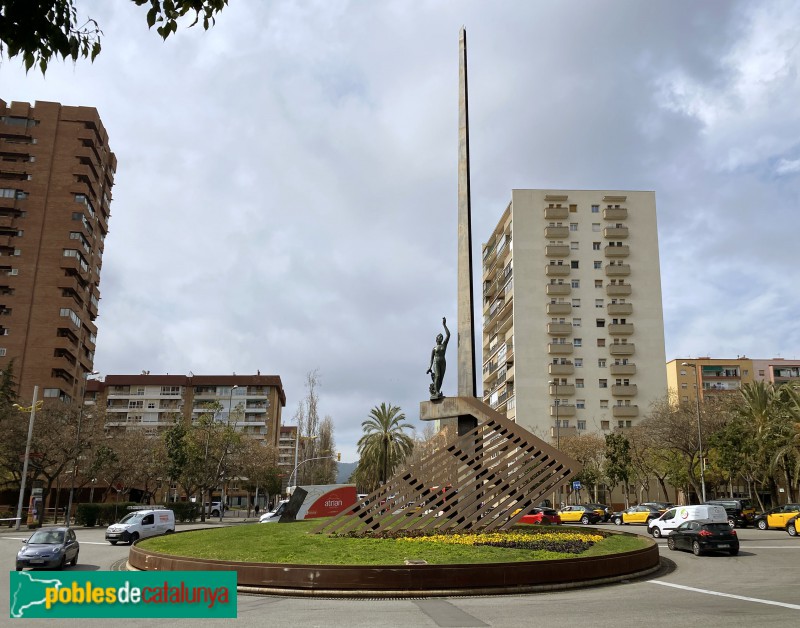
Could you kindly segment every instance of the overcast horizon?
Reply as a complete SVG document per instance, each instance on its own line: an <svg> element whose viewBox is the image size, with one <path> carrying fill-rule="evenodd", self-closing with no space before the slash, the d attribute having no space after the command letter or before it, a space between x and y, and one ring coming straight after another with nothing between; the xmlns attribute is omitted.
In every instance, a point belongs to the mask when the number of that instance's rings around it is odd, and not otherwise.
<svg viewBox="0 0 800 628"><path fill-rule="evenodd" d="M535 1L360 2L344 0L230 2L210 30L181 28L165 42L146 26L146 8L127 1L75 0L80 18L95 17L103 31L103 50L94 63L52 61L46 75L24 71L21 60L0 58L0 98L6 101L50 101L97 108L118 161L101 281L95 369L104 374L265 374L281 376L287 398L282 421L291 425L309 371L319 369L320 416L332 416L342 461L355 461L361 422L382 402L397 404L419 431L418 403L428 398L428 361L443 315L456 330L458 95L458 34L465 25L469 47L469 99L474 280L476 302L481 294L480 250L517 188L558 189L655 190L667 358L800 358L800 269L795 259L800 172L800 8L797 2L588 0L574 3ZM456 342L450 343L444 394L456 393ZM478 352L482 319L475 319Z"/></svg>

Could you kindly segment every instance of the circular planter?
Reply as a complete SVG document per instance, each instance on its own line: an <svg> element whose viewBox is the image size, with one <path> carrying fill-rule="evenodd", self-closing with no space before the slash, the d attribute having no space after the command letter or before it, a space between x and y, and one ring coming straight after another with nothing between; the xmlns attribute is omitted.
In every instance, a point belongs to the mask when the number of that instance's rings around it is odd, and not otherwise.
<svg viewBox="0 0 800 628"><path fill-rule="evenodd" d="M147 571L210 570L237 571L238 589L249 592L272 593L283 595L376 597L503 594L583 587L646 575L660 568L660 560L657 543L647 538L648 546L639 550L607 556L527 562L478 564L357 566L349 565L312 565L233 562L177 556L148 551L135 544L131 549L128 561L130 568Z"/></svg>

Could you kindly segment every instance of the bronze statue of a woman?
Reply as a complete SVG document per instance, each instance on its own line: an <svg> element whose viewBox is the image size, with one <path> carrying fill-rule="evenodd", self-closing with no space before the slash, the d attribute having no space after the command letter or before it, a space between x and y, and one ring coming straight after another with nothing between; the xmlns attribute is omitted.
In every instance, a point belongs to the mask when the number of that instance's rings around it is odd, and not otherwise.
<svg viewBox="0 0 800 628"><path fill-rule="evenodd" d="M445 355L448 342L450 337L450 333L446 323L446 318L443 317L442 322L446 335L438 334L436 338L436 346L432 349L430 366L426 373L431 375L432 382L429 387L431 400L438 400L444 397L441 391L442 384L446 368L446 362Z"/></svg>

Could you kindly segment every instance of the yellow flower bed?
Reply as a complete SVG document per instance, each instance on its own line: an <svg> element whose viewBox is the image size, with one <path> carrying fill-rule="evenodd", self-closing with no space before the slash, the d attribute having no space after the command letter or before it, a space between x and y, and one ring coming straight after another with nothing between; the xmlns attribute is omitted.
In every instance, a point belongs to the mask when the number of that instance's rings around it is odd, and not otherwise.
<svg viewBox="0 0 800 628"><path fill-rule="evenodd" d="M551 542L576 542L586 544L591 544L601 541L604 537L598 534L578 533L547 533L539 532L529 533L517 531L510 532L493 532L477 534L473 533L459 533L412 537L398 537L397 541L410 542L431 542L458 545L479 545L512 544L516 543L527 544L534 542L546 543Z"/></svg>

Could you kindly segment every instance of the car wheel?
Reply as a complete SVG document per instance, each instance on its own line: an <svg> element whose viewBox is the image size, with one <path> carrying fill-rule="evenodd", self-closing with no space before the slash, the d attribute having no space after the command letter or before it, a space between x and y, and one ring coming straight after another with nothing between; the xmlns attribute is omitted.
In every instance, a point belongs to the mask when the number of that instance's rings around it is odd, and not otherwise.
<svg viewBox="0 0 800 628"><path fill-rule="evenodd" d="M169 529L164 533L167 534L171 534L175 532L175 530L173 529Z"/></svg>
<svg viewBox="0 0 800 628"><path fill-rule="evenodd" d="M211 516L214 517L219 517L219 511L215 510L211 512Z"/></svg>
<svg viewBox="0 0 800 628"><path fill-rule="evenodd" d="M622 525L622 518L620 517L615 517L614 520L615 525Z"/></svg>
<svg viewBox="0 0 800 628"><path fill-rule="evenodd" d="M669 549L673 551L676 550L675 542L674 538L670 536L667 540L667 545Z"/></svg>
<svg viewBox="0 0 800 628"><path fill-rule="evenodd" d="M692 550L695 556L700 556L702 555L702 551L700 547L699 542L695 541L694 541L692 545Z"/></svg>
<svg viewBox="0 0 800 628"><path fill-rule="evenodd" d="M787 531L789 535L793 537L798 535L797 524L797 522L796 522L789 524L787 527Z"/></svg>
<svg viewBox="0 0 800 628"><path fill-rule="evenodd" d="M23 569L22 567L18 566L16 567L16 571L22 571Z"/></svg>
<svg viewBox="0 0 800 628"><path fill-rule="evenodd" d="M651 533L654 538L659 538L662 536L660 528L659 529L657 526L652 528Z"/></svg>
<svg viewBox="0 0 800 628"><path fill-rule="evenodd" d="M136 532L134 532L134 533L130 535L130 539L129 544L132 545L139 539L139 534Z"/></svg>
<svg viewBox="0 0 800 628"><path fill-rule="evenodd" d="M589 517L585 515L581 518L581 523L584 525L588 525L590 522Z"/></svg>
<svg viewBox="0 0 800 628"><path fill-rule="evenodd" d="M728 519L728 524L731 529L732 529L736 527L736 523L735 519L731 518Z"/></svg>
<svg viewBox="0 0 800 628"><path fill-rule="evenodd" d="M738 555L739 551L739 548L734 548L729 551L731 556L735 556Z"/></svg>
<svg viewBox="0 0 800 628"><path fill-rule="evenodd" d="M766 520L762 520L764 519L758 521L757 526L760 530L766 530L768 526Z"/></svg>
<svg viewBox="0 0 800 628"><path fill-rule="evenodd" d="M59 564L56 568L58 570L63 570L66 564L66 555L64 555L61 560Z"/></svg>
<svg viewBox="0 0 800 628"><path fill-rule="evenodd" d="M79 553L76 552L76 553L74 557L70 563L71 566L76 566L78 562Z"/></svg>
<svg viewBox="0 0 800 628"><path fill-rule="evenodd" d="M111 540L109 541L112 546L115 546L117 543L117 541L115 540Z"/></svg>

